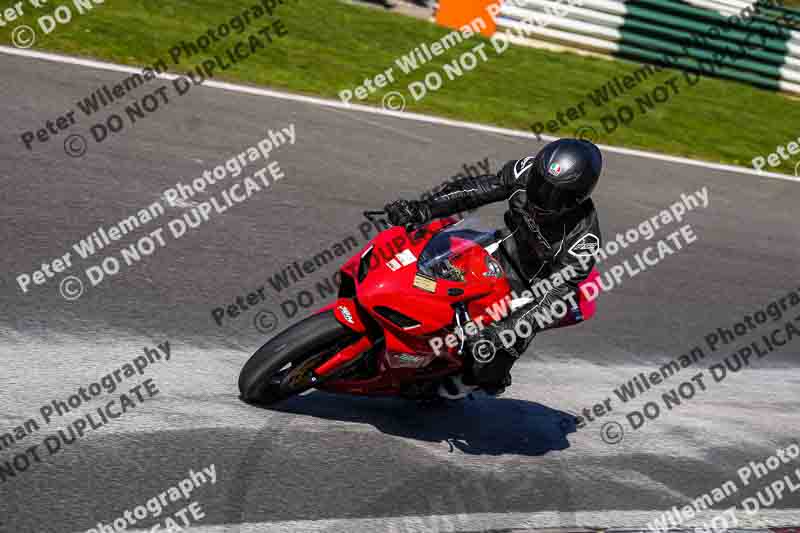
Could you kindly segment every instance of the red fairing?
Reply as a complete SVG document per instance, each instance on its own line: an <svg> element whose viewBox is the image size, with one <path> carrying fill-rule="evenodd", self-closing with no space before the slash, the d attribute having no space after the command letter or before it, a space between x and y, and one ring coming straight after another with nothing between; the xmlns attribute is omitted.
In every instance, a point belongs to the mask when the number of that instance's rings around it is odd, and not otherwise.
<svg viewBox="0 0 800 533"><path fill-rule="evenodd" d="M351 361L359 356L364 351L371 347L371 341L366 337L362 337L359 341L338 352L335 356L327 361L322 365L315 369L316 374L323 377L342 365Z"/></svg>
<svg viewBox="0 0 800 533"><path fill-rule="evenodd" d="M359 316L359 313L356 302L352 299L348 298L339 298L334 306L334 314L338 321L347 327L358 333L366 333L367 329Z"/></svg>

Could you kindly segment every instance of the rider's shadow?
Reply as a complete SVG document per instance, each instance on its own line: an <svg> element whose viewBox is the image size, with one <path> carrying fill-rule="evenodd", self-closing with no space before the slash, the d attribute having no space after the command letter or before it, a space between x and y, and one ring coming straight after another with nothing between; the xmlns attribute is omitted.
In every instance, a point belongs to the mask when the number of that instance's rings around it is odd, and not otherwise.
<svg viewBox="0 0 800 533"><path fill-rule="evenodd" d="M563 450L570 446L566 436L576 431L576 420L574 416L537 403L517 399L491 398L476 394L474 400L465 399L457 403L432 407L418 406L411 402L394 398L376 399L314 392L303 396L293 398L271 408L277 411L353 423L366 423L387 434L423 441L449 443L451 453L457 449L463 453L477 455L495 455L512 454L534 456L543 455L550 451Z"/></svg>

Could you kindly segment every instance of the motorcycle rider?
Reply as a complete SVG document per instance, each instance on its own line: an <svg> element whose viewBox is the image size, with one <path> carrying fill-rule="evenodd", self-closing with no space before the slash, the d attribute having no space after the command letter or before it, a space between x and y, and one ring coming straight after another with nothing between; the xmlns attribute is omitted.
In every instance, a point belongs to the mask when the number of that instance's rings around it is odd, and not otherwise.
<svg viewBox="0 0 800 533"><path fill-rule="evenodd" d="M423 201L398 200L385 206L389 221L395 225L421 224L502 200L510 202L504 219L510 233L496 253L515 292L520 295L525 289L547 287L547 291L533 291L536 297L512 311L503 319L486 326L470 343L474 357L465 357L464 376L452 376L440 388L440 395L450 398L462 398L478 387L493 395L501 394L511 382L510 368L535 335L519 339L512 345L505 348L499 332L513 329L524 319L533 332L573 324L584 320L578 302L581 297L579 286L593 272L595 252L602 246L596 210L590 196L598 182L602 167L602 157L599 149L591 142L574 139L561 139L548 144L536 155L510 161L495 175L468 177L446 183ZM564 318L552 324L541 324L535 312L550 308L560 300L566 304L568 312ZM559 272L570 273L566 282L558 286L538 283ZM489 341L494 347L492 358L479 357L475 351L482 341Z"/></svg>

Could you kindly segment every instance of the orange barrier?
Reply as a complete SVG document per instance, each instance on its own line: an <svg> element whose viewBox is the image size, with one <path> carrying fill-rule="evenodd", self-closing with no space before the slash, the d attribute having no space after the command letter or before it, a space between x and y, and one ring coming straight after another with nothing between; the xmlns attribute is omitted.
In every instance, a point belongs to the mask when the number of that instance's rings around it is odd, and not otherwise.
<svg viewBox="0 0 800 533"><path fill-rule="evenodd" d="M488 37L492 36L496 30L496 25L494 20L487 9L489 5L496 4L501 4L503 0L440 0L438 10L436 16L436 22L440 25L455 29L459 29L468 24L477 18L482 18L485 23L486 28L481 31L482 34ZM499 11L499 7L495 10Z"/></svg>

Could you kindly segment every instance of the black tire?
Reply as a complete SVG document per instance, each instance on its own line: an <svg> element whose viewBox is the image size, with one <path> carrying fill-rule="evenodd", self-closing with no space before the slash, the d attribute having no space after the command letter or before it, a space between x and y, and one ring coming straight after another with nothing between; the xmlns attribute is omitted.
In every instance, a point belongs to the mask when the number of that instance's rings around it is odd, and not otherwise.
<svg viewBox="0 0 800 533"><path fill-rule="evenodd" d="M341 325L332 310L314 315L291 326L271 339L252 355L241 371L238 382L241 399L249 403L265 405L272 404L310 389L311 383L303 383L299 386L288 384L286 379L290 372L312 358L319 358L319 362L313 365L315 367L330 356L358 339L359 335Z"/></svg>

